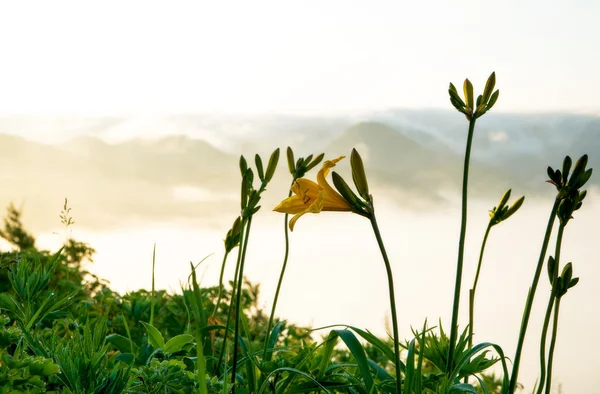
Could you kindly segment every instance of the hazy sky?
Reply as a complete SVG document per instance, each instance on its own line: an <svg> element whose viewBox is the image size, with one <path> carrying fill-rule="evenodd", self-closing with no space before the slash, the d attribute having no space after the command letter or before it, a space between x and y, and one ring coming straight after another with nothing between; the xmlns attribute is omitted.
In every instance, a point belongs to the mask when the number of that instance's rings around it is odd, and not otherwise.
<svg viewBox="0 0 600 394"><path fill-rule="evenodd" d="M466 1L400 2L396 1L208 2L140 2L106 1L98 3L55 1L51 2L0 2L0 114L98 114L195 112L199 111L319 113L392 107L449 107L446 90L449 81L460 84L467 75L480 90L490 72L496 70L502 97L495 111L558 110L600 112L597 96L600 86L600 30L596 26L600 3L594 1L494 2Z"/></svg>

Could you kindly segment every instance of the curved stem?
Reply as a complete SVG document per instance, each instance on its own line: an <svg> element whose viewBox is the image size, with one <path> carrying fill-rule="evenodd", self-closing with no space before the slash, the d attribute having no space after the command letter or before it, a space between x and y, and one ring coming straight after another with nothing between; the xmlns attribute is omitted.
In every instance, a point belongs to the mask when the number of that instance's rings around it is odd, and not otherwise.
<svg viewBox="0 0 600 394"><path fill-rule="evenodd" d="M388 284L392 318L395 359L396 383L396 393L401 394L402 390L401 381L399 341L397 316L395 299L393 277L391 266L381 236L374 213L372 213L369 217L371 223L385 264L388 280Z"/></svg>
<svg viewBox="0 0 600 394"><path fill-rule="evenodd" d="M473 337L474 315L474 302L476 290L480 273L484 252L489 234L491 229L493 225L491 221L490 221L485 232L480 251L479 259L473 286L469 293L469 336L468 347L471 348L473 343Z"/></svg>
<svg viewBox="0 0 600 394"><path fill-rule="evenodd" d="M245 239L244 238L244 231L246 224L246 219L243 219L241 224L240 241L238 249L238 253L232 288L228 310L228 314L226 322L226 328L224 334L223 341L217 364L217 369L220 368L226 348L227 339L229 334L230 323L234 304L233 302L236 292L240 264L244 250Z"/></svg>
<svg viewBox="0 0 600 394"><path fill-rule="evenodd" d="M548 360L548 370L546 384L546 389L545 393L548 394L550 393L552 373L553 362L553 358L557 336L557 332L559 312L560 303L561 297L557 297L555 307L554 313L553 330L551 342L549 351Z"/></svg>
<svg viewBox="0 0 600 394"><path fill-rule="evenodd" d="M509 388L509 394L514 394L516 389L521 356L525 337L537 286L545 258L547 249L548 246L560 200L557 198L554 203L548 222L544 239L535 273L527 298L522 320L516 352L514 359Z"/></svg>
<svg viewBox="0 0 600 394"><path fill-rule="evenodd" d="M235 385L238 353L236 350L238 345L240 314L243 312L241 306L241 295L243 291L242 287L243 285L243 275L246 252L252 220L252 215L247 220L245 239L243 247L243 250L239 267L236 301L236 313L235 317L234 340L233 360L232 369L232 376L231 381L232 385L232 393L235 394Z"/></svg>
<svg viewBox="0 0 600 394"><path fill-rule="evenodd" d="M219 281L219 286L218 297L212 315L213 319L215 317L219 307L221 299L222 299L223 283L223 279L225 267L227 259L229 253L230 252L226 251L223 258L220 274Z"/></svg>
<svg viewBox="0 0 600 394"><path fill-rule="evenodd" d="M289 253L289 236L288 223L289 215L285 214L284 224L285 244L285 251L283 263L278 282L271 312L266 332L263 353L263 359L267 359L267 352L268 342L271 330L273 326L274 317L276 309L278 299L284 275L287 265ZM288 196L289 198L292 194L291 189Z"/></svg>
<svg viewBox="0 0 600 394"><path fill-rule="evenodd" d="M555 253L555 270L551 273L553 285L546 312L544 321L540 343L540 384L535 394L541 394L544 387L546 375L545 355L546 349L546 341L548 329L557 290L556 286L559 268L560 256L562 240L565 226L561 224L558 229Z"/></svg>
<svg viewBox="0 0 600 394"><path fill-rule="evenodd" d="M462 212L458 256L454 295L453 308L451 324L451 330L446 371L449 374L453 369L453 364L454 350L458 333L458 326L457 328L459 307L464 253L464 248L466 232L467 219L468 183L470 156L473 136L476 119L474 117L470 119L465 155L463 173L462 198Z"/></svg>

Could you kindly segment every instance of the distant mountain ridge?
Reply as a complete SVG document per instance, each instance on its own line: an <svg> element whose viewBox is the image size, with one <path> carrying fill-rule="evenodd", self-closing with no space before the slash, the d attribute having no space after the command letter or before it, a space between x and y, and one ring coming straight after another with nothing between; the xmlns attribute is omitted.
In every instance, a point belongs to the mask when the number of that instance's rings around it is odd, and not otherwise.
<svg viewBox="0 0 600 394"><path fill-rule="evenodd" d="M368 116L343 118L253 117L236 118L220 125L218 117L185 116L181 125L176 115L167 121L186 134L140 136L108 142L102 138L107 127L114 130L124 124L117 118L88 120L82 119L54 121L53 125L70 130L70 137L51 144L33 141L22 137L36 138L35 133L25 131L41 119L20 125L18 120L0 118L0 131L18 130L20 133L0 134L0 180L4 186L0 193L0 205L25 202L27 208L44 229L54 224L64 196L81 205L81 221L102 227L118 223L123 220L214 217L236 211L239 180L238 158L241 152L252 162L254 153L268 154L276 147L291 145L298 156L325 152L328 157L348 155L355 146L364 157L370 182L402 203L412 199L431 203L443 201L447 190L458 192L460 187L467 123L460 114L442 111L385 111ZM567 153L575 160L583 153L589 153L591 168L600 166L600 117L578 115L518 115L490 114L478 121L474 140L470 188L472 195L495 199L509 186L520 194L549 193L545 173L547 165L558 167ZM290 181L283 158L271 190L285 190ZM193 196L209 196L203 200L181 199L181 193L189 193ZM220 139L234 142L225 150L213 142ZM348 173L349 159L340 164L340 172ZM600 185L600 177L592 176L591 184ZM90 133L85 133L81 126L90 125ZM195 124L203 125L200 129L194 129Z"/></svg>

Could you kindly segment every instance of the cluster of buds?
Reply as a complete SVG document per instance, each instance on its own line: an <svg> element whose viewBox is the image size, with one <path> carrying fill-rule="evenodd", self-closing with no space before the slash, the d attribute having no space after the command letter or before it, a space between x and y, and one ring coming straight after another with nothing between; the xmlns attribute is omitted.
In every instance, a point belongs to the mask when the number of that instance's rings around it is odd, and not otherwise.
<svg viewBox="0 0 600 394"><path fill-rule="evenodd" d="M508 189L504 194L501 199L500 203L490 211L490 227L498 224L507 219L515 213L522 205L524 201L525 197L523 196L518 199L509 207L507 204L511 194L511 189Z"/></svg>
<svg viewBox="0 0 600 394"><path fill-rule="evenodd" d="M486 83L486 84L483 94L478 96L474 101L473 84L466 78L463 85L464 101L460 96L455 86L450 82L449 89L450 101L455 108L460 112L464 114L469 121L479 118L492 108L498 99L499 94L499 90L494 91L496 81L495 72L492 72Z"/></svg>
<svg viewBox="0 0 600 394"><path fill-rule="evenodd" d="M231 228L227 233L224 242L226 253L230 253L235 247L239 246L241 234L242 226L240 217L237 217L234 222Z"/></svg>
<svg viewBox="0 0 600 394"><path fill-rule="evenodd" d="M548 263L548 271L550 283L554 288L555 285L555 294L557 298L560 298L566 294L568 290L576 285L579 281L578 277L572 278L573 273L572 262L565 265L560 276L558 276L558 267L556 263L554 258L550 255Z"/></svg>
<svg viewBox="0 0 600 394"><path fill-rule="evenodd" d="M306 173L316 166L322 161L324 157L324 153L322 153L313 159L313 155L311 154L305 158L301 157L296 161L291 147L288 147L286 152L287 156L288 167L289 171L292 176L294 181L299 178L304 177Z"/></svg>
<svg viewBox="0 0 600 394"><path fill-rule="evenodd" d="M257 173L261 183L259 189L255 189L253 185L254 181L254 172L249 168L245 158L241 155L239 165L242 176L241 191L241 215L242 219L247 219L256 213L261 208L258 204L260 201L260 196L266 189L266 187L272 178L275 172L279 158L279 147L271 155L265 172L262 160L258 154L255 155L255 161Z"/></svg>
<svg viewBox="0 0 600 394"><path fill-rule="evenodd" d="M550 179L546 182L553 184L557 188L558 192L557 198L560 202L558 209L557 215L562 225L566 225L575 211L581 208L584 199L588 192L579 190L585 185L592 175L592 168L586 169L588 157L585 153L576 163L571 173L572 161L570 157L566 156L563 162L562 171L558 169L554 170L549 166L547 170Z"/></svg>

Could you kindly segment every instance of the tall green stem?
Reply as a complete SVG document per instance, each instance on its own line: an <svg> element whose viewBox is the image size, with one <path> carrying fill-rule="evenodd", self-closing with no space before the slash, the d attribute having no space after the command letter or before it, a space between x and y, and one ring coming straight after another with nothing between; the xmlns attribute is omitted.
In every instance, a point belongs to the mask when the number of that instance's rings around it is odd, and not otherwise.
<svg viewBox="0 0 600 394"><path fill-rule="evenodd" d="M529 290L527 299L523 315L516 352L513 363L513 367L509 387L509 394L514 394L516 389L521 356L528 324L535 295L546 254L553 226L560 201L557 197L554 204L549 218L543 243L540 253L537 266L531 286Z"/></svg>
<svg viewBox="0 0 600 394"><path fill-rule="evenodd" d="M235 386L238 352L236 351L238 344L240 317L240 313L242 313L241 304L242 299L241 298L243 282L243 277L245 258L249 236L252 220L252 215L247 220L246 232L241 260L239 265L238 282L237 286L236 305L235 325L234 332L234 346L233 357L232 372L231 383L233 384L232 389L232 394L235 394Z"/></svg>
<svg viewBox="0 0 600 394"><path fill-rule="evenodd" d="M287 265L289 254L289 238L288 223L289 215L285 214L284 224L285 246L285 251L283 263L278 282L271 312L266 332L263 353L263 359L267 360L267 352L268 342L273 323L278 299L284 275ZM292 194L291 189L288 196L289 198Z"/></svg>
<svg viewBox="0 0 600 394"><path fill-rule="evenodd" d="M467 219L468 183L470 156L473 136L476 119L472 117L469 123L469 128L464 162L462 194L462 212L458 256L454 295L451 329L447 366L447 372L450 373L453 369L453 361L454 353L458 332L458 326L457 328L460 298L463 264Z"/></svg>
<svg viewBox="0 0 600 394"><path fill-rule="evenodd" d="M473 286L469 293L469 348L471 348L473 343L474 309L474 305L475 295L481 268L484 252L489 234L491 229L493 225L491 221L490 221L485 232L480 251L479 259Z"/></svg>
<svg viewBox="0 0 600 394"><path fill-rule="evenodd" d="M236 267L234 275L232 290L228 310L228 314L226 322L226 327L223 339L223 341L217 364L217 368L220 368L225 353L227 340L229 333L230 323L234 304L233 301L236 294L237 284L240 265L242 259L245 254L245 245L244 230L246 226L247 221L244 219L241 226L240 237Z"/></svg>
<svg viewBox="0 0 600 394"><path fill-rule="evenodd" d="M554 259L555 263L555 270L551 273L553 284L545 316L540 343L540 384L536 393L541 394L543 390L546 376L545 354L546 350L546 340L550 319L556 296L558 271L559 265L562 240L565 226L561 224L558 229L555 253Z"/></svg>
<svg viewBox="0 0 600 394"><path fill-rule="evenodd" d="M226 251L223 258L220 274L219 281L219 288L217 300L212 315L213 319L215 317L219 307L222 296L223 286L223 279L225 267L227 259L229 252Z"/></svg>
<svg viewBox="0 0 600 394"><path fill-rule="evenodd" d="M388 280L388 284L392 318L395 359L396 381L396 393L401 394L402 390L402 386L400 366L400 359L399 340L398 327L394 289L393 276L391 266L381 236L374 213L372 213L369 217L371 223L385 264Z"/></svg>
<svg viewBox="0 0 600 394"><path fill-rule="evenodd" d="M552 339L551 340L548 358L548 369L546 383L546 387L545 394L550 394L552 373L553 362L553 358L557 336L557 332L559 312L560 303L561 297L557 297L555 305L553 325Z"/></svg>

